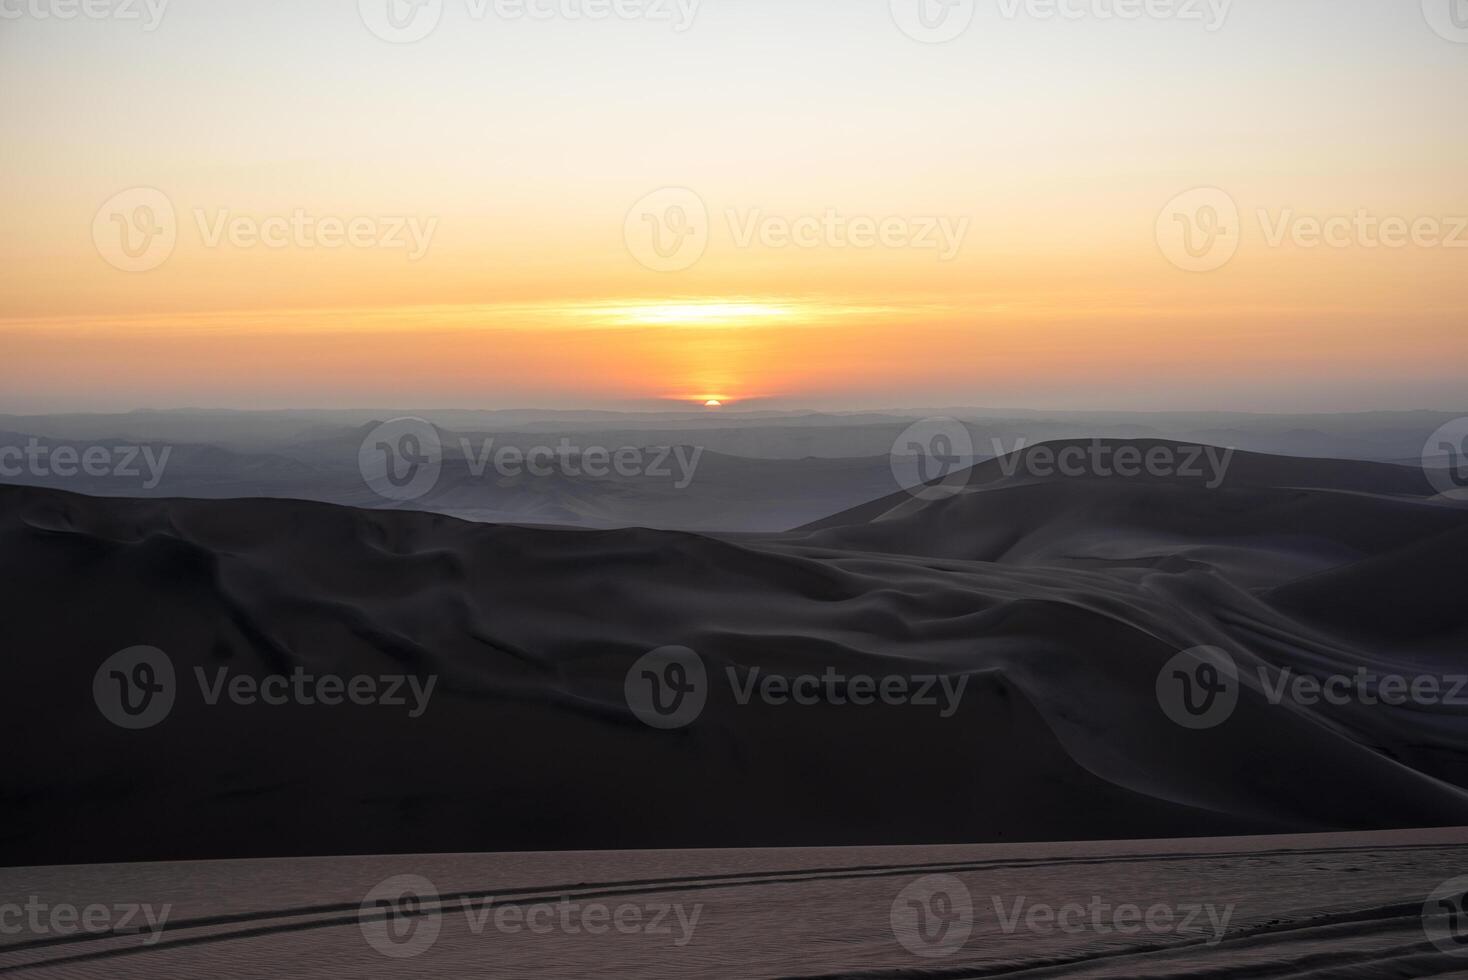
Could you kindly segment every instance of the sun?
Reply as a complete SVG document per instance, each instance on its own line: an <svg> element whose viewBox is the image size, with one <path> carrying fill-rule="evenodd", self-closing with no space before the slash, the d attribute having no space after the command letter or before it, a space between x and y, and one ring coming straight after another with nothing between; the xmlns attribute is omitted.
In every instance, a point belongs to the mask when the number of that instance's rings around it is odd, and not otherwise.
<svg viewBox="0 0 1468 980"><path fill-rule="evenodd" d="M722 407L722 402L717 399L710 399L704 402L704 406L710 408L717 408Z"/></svg>

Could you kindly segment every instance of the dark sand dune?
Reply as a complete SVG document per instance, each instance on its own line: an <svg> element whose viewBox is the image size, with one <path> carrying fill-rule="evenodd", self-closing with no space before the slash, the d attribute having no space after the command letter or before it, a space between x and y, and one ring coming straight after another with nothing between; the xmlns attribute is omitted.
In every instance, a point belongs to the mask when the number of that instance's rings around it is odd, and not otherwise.
<svg viewBox="0 0 1468 980"><path fill-rule="evenodd" d="M1368 557L1277 588L1268 595L1270 603L1283 611L1376 641L1386 641L1399 648L1419 640L1461 663L1463 650L1468 648L1468 601L1464 601L1468 577L1468 528L1458 527L1449 532L1425 538L1407 546Z"/></svg>
<svg viewBox="0 0 1468 980"><path fill-rule="evenodd" d="M588 531L478 525L429 514L359 510L287 500L105 500L40 489L0 488L0 568L11 641L0 688L0 727L23 751L7 768L1 859L10 864L324 853L1096 839L1468 824L1463 709L1269 704L1259 679L1280 671L1423 670L1421 651L1445 649L1460 632L1461 547L1468 512L1427 502L1428 488L1399 466L1239 456L1214 490L1195 479L1005 478L994 463L974 468L966 493L928 502L901 495L789 535L715 536L633 529ZM317 675L408 674L437 684L421 717L400 706L207 703L194 673L262 676L302 669ZM967 686L949 713L934 705L740 704L732 686L762 674L932 675ZM93 674L112 652L142 643L166 651L179 677L176 706L156 728L126 732L103 719L92 697ZM1180 650L1207 644L1229 651L1243 676L1239 708L1219 727L1191 732L1169 721L1154 694L1159 670ZM696 649L708 671L708 705L689 727L662 732L640 723L623 699L626 672L648 650L674 644ZM1389 579L1414 622L1393 627L1390 610L1371 610L1373 583Z"/></svg>

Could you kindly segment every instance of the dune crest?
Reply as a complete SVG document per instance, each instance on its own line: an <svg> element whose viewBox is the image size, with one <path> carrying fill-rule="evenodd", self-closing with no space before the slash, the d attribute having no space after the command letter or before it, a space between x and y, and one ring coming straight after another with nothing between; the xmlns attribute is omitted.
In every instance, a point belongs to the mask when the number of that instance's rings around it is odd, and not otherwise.
<svg viewBox="0 0 1468 980"><path fill-rule="evenodd" d="M1446 670L1465 630L1457 595L1468 510L1434 504L1427 482L1403 467L1237 454L1217 487L1190 479L1006 475L999 459L973 467L961 492L930 501L901 493L786 534L713 535L634 529L583 531L473 524L435 515L281 500L127 500L0 486L0 557L13 644L0 721L28 750L12 766L3 860L36 863L336 853L1098 839L1468 824L1463 714L1448 707L1273 704L1267 694L1281 676ZM431 702L418 718L382 706L208 703L199 692L223 669L229 676L364 675L435 679ZM157 728L124 732L100 715L91 695L94 673L111 653L140 643L167 653L178 680L177 704ZM1157 705L1157 675L1179 651L1205 646L1226 650L1240 669L1239 705L1227 722L1198 732L1177 727ZM948 715L917 704L775 703L747 696L759 679L830 674L943 680L963 693ZM691 724L663 732L640 722L623 693L629 668L650 651L673 646L694 651L707 677L706 704Z"/></svg>

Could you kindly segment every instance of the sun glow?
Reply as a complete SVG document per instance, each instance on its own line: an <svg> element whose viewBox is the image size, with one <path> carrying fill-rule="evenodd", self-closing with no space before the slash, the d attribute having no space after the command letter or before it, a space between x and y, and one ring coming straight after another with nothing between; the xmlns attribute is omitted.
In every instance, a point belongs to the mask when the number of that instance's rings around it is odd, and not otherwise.
<svg viewBox="0 0 1468 980"><path fill-rule="evenodd" d="M627 325L700 325L733 326L751 322L763 322L791 318L794 314L790 307L761 303L743 302L739 303L719 302L692 303L680 302L669 302L606 308L595 311L614 321Z"/></svg>

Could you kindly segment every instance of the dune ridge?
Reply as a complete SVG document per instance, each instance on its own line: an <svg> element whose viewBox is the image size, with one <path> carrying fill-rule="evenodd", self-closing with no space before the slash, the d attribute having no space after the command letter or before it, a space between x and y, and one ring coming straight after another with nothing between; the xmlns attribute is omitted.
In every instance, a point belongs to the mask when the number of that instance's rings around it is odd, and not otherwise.
<svg viewBox="0 0 1468 980"><path fill-rule="evenodd" d="M14 644L0 692L0 725L26 750L11 768L0 860L17 864L341 853L1106 839L1468 824L1462 714L1446 708L1270 705L1259 679L1293 672L1447 669L1463 633L1456 593L1468 510L1441 505L1419 473L1393 465L1236 455L1217 487L1186 479L1006 476L1000 460L973 467L960 493L928 501L900 493L785 534L714 535L630 528L590 531L473 524L437 515L282 500L133 500L0 486L0 565ZM380 706L204 704L193 681L224 668L233 673L410 674L438 679L432 705L418 718ZM950 717L917 705L739 704L734 691L755 672L788 676L825 671L964 679L964 695ZM158 727L126 732L107 723L91 698L93 672L114 651L141 643L166 651L179 675L179 702ZM1227 723L1202 732L1179 729L1156 705L1157 673L1177 651L1203 644L1228 650L1242 670L1240 705ZM663 732L641 724L622 698L626 670L647 651L672 644L697 650L711 678L707 708L689 727ZM1371 600L1387 581L1402 623Z"/></svg>

